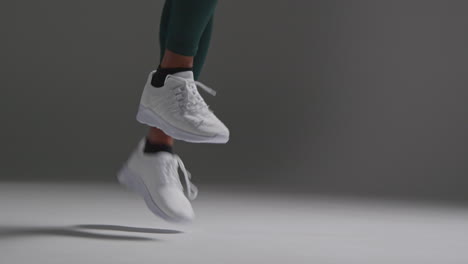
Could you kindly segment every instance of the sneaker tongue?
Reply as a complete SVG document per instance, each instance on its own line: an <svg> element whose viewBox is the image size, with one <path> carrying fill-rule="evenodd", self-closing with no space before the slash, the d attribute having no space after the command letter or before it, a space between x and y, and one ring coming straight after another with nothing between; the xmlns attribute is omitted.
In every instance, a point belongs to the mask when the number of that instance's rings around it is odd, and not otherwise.
<svg viewBox="0 0 468 264"><path fill-rule="evenodd" d="M191 71L182 71L184 72L179 72L172 75L175 76L186 79L193 80L194 78L193 72Z"/></svg>

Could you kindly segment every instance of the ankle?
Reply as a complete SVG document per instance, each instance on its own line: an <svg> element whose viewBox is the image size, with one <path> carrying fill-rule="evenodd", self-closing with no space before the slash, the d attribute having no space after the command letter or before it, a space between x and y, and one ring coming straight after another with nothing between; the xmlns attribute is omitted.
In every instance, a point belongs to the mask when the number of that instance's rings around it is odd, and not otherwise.
<svg viewBox="0 0 468 264"><path fill-rule="evenodd" d="M187 67L166 68L164 68L161 66L159 66L157 70L153 75L151 81L151 85L157 88L164 86L165 80L167 76L168 75L175 74L179 72L189 71L193 71L193 68Z"/></svg>
<svg viewBox="0 0 468 264"><path fill-rule="evenodd" d="M191 68L193 67L194 57L192 56L185 56L178 54L166 49L162 60L160 66L162 68Z"/></svg>
<svg viewBox="0 0 468 264"><path fill-rule="evenodd" d="M147 141L152 144L158 144L170 146L172 147L174 143L174 139L171 137L167 135L161 130L157 128L153 127L151 127L146 137Z"/></svg>
<svg viewBox="0 0 468 264"><path fill-rule="evenodd" d="M173 153L173 149L172 145L167 144L163 143L154 143L152 142L147 138L146 137L145 144L143 151L146 154L155 154L161 152L167 152L172 154Z"/></svg>

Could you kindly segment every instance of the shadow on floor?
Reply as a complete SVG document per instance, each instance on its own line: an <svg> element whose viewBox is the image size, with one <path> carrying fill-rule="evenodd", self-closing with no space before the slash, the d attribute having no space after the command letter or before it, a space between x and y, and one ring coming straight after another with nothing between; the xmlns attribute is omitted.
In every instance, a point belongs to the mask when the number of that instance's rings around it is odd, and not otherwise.
<svg viewBox="0 0 468 264"><path fill-rule="evenodd" d="M82 238L106 240L144 241L158 241L160 239L145 237L126 235L109 234L95 233L81 230L79 229L107 230L112 231L135 232L141 233L164 234L172 234L183 233L180 231L167 229L145 228L111 225L77 225L75 226L49 227L19 226L0 226L0 240L4 239L26 237L49 236L60 236Z"/></svg>
<svg viewBox="0 0 468 264"><path fill-rule="evenodd" d="M78 225L74 227L77 228L85 229L104 230L110 230L115 231L132 232L147 233L160 234L173 234L182 233L182 231L176 230L167 229L147 228L133 227L114 225Z"/></svg>

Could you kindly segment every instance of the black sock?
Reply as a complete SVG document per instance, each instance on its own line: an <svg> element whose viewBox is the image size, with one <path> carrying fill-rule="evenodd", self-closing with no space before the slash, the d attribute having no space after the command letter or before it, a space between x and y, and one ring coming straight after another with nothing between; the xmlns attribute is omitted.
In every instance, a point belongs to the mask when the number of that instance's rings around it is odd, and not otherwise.
<svg viewBox="0 0 468 264"><path fill-rule="evenodd" d="M193 68L185 68L181 67L177 68L162 68L159 66L156 72L153 74L151 82L152 86L159 88L163 86L167 75L174 74L179 72L188 71L193 71Z"/></svg>
<svg viewBox="0 0 468 264"><path fill-rule="evenodd" d="M146 138L145 144L143 152L146 154L154 154L162 151L166 152L173 153L173 151L172 146L164 144L158 144L152 143Z"/></svg>

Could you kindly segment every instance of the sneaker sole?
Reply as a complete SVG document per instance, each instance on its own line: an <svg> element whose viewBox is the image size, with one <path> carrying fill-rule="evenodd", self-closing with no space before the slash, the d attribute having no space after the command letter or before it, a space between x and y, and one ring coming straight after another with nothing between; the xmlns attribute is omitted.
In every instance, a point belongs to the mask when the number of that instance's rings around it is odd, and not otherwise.
<svg viewBox="0 0 468 264"><path fill-rule="evenodd" d="M140 104L136 118L138 122L154 127L156 127L162 130L167 134L172 137L176 139L185 141L193 143L209 143L222 144L227 143L229 139L224 136L218 135L211 137L204 136L193 134L175 127L166 121L150 109Z"/></svg>
<svg viewBox="0 0 468 264"><path fill-rule="evenodd" d="M151 212L165 220L171 222L176 222L181 223L188 222L183 220L172 217L165 213L157 204L152 198L148 189L141 178L137 174L133 172L126 166L120 170L117 176L119 183L126 187L130 190L135 192L141 196L144 200L147 206Z"/></svg>

